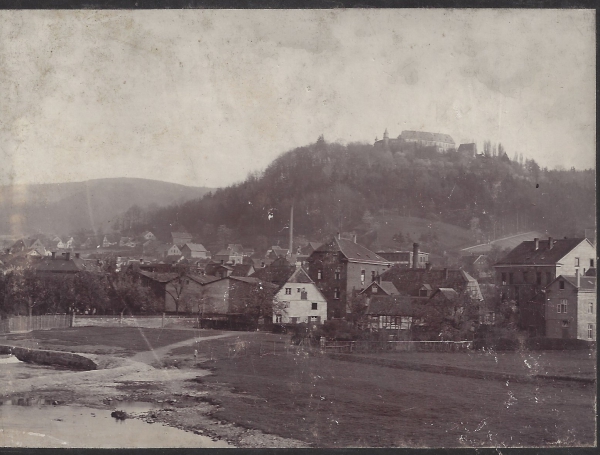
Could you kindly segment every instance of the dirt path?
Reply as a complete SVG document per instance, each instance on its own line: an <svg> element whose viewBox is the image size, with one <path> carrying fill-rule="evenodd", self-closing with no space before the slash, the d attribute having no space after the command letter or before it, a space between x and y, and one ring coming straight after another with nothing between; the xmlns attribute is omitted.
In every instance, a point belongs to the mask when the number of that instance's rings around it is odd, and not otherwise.
<svg viewBox="0 0 600 455"><path fill-rule="evenodd" d="M228 337L236 335L238 334L235 332L225 333L225 334L203 337L193 338L148 351L140 352L129 359L148 364L161 361L159 360L174 349L181 347L188 346L198 342Z"/></svg>

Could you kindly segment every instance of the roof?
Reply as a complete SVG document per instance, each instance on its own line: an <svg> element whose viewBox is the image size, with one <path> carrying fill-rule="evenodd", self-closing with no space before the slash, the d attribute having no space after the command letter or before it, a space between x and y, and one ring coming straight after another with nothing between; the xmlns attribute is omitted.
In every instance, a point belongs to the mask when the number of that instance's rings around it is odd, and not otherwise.
<svg viewBox="0 0 600 455"><path fill-rule="evenodd" d="M440 288L430 297L434 297L437 293L441 294L449 300L455 300L458 296L458 292L455 290L451 288Z"/></svg>
<svg viewBox="0 0 600 455"><path fill-rule="evenodd" d="M459 152L467 152L475 154L477 151L476 143L462 143L464 144L460 144L457 150Z"/></svg>
<svg viewBox="0 0 600 455"><path fill-rule="evenodd" d="M367 307L366 314L373 315L404 316L412 316L416 314L415 308L412 301L411 297L407 296L393 295L395 296L372 296Z"/></svg>
<svg viewBox="0 0 600 455"><path fill-rule="evenodd" d="M138 272L139 274L159 283L167 283L173 280L180 275L177 273L164 273L150 272L139 270Z"/></svg>
<svg viewBox="0 0 600 455"><path fill-rule="evenodd" d="M297 267L295 271L292 274L287 281L287 283L295 283L308 284L313 283L313 281L308 275L306 271L301 267Z"/></svg>
<svg viewBox="0 0 600 455"><path fill-rule="evenodd" d="M389 264L391 262L362 246L350 240L334 237L332 240L322 245L313 252L334 252L339 251L351 262L365 262L374 263Z"/></svg>
<svg viewBox="0 0 600 455"><path fill-rule="evenodd" d="M429 141L446 143L450 144L454 144L452 137L446 134L425 132L419 131L406 130L401 132L400 138L405 140Z"/></svg>
<svg viewBox="0 0 600 455"><path fill-rule="evenodd" d="M464 271L459 269L443 269L433 268L429 269L416 268L403 268L397 265L392 267L384 272L380 277L382 283L387 281L392 283L400 293L405 293L412 296L418 296L421 288L427 284L433 289L444 288L450 288L460 291L463 289L470 288L474 298L481 300L482 296L477 280Z"/></svg>
<svg viewBox="0 0 600 455"><path fill-rule="evenodd" d="M269 287L273 289L274 289L278 287L272 283L266 282L255 277L238 277L230 276L226 278L228 278L235 281L243 282L249 284L258 284L266 286L264 287Z"/></svg>
<svg viewBox="0 0 600 455"><path fill-rule="evenodd" d="M385 291L388 295L395 295L399 294L398 290L396 288L393 283L382 281L384 282L377 283L381 289Z"/></svg>
<svg viewBox="0 0 600 455"><path fill-rule="evenodd" d="M551 249L549 240L539 240L539 246L537 250L535 248L535 241L524 241L511 251L494 266L509 265L552 265L556 264L566 255L577 246L583 242L590 242L586 239L582 238L566 238L553 240L553 245Z"/></svg>
<svg viewBox="0 0 600 455"><path fill-rule="evenodd" d="M573 286L578 289L585 290L596 290L596 277L580 276L580 287L577 286L577 276L572 276L561 275L555 279L550 285L561 278L569 282Z"/></svg>
<svg viewBox="0 0 600 455"><path fill-rule="evenodd" d="M252 264L246 264L248 263L244 264L237 264L232 267L232 272L231 276L248 276L250 270L254 270Z"/></svg>
<svg viewBox="0 0 600 455"><path fill-rule="evenodd" d="M185 247L186 246L193 252L205 252L207 251L205 247L201 244L191 243L187 243L183 246Z"/></svg>
<svg viewBox="0 0 600 455"><path fill-rule="evenodd" d="M278 287L282 287L292 276L296 270L295 266L290 264L283 258L279 258L270 264L255 271L251 276L277 285Z"/></svg>
<svg viewBox="0 0 600 455"><path fill-rule="evenodd" d="M72 258L67 261L64 257L59 256L54 259L48 257L42 258L38 264L36 264L35 269L37 272L60 273L75 273L85 271L97 271L98 269L95 261L85 261L79 258Z"/></svg>
<svg viewBox="0 0 600 455"><path fill-rule="evenodd" d="M209 275L185 275L189 278L199 284L204 285L221 279L220 277Z"/></svg>

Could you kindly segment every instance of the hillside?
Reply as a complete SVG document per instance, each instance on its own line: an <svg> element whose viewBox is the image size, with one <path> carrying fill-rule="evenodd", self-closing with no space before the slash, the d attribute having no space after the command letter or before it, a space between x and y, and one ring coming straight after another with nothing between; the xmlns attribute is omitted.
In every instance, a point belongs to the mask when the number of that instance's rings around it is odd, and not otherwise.
<svg viewBox="0 0 600 455"><path fill-rule="evenodd" d="M41 184L0 186L0 211L3 215L0 219L0 234L24 235L37 232L50 233L71 233L83 229L90 229L103 232L109 231L120 218L133 206L137 206L141 209L152 209L171 204L179 204L194 198L199 198L211 190L206 188L192 187L152 180L129 178L112 178L57 184Z"/></svg>
<svg viewBox="0 0 600 455"><path fill-rule="evenodd" d="M286 242L290 208L294 204L294 233L318 242L337 232L357 231L360 242L369 245L377 239L386 244L402 224L379 224L377 233L370 224L382 214L391 214L407 221L410 238L425 236L425 243L440 249L447 246L458 249L491 238L497 238L528 230L547 232L556 237L582 235L584 228L595 225L595 170L547 170L532 160L511 161L506 154L468 158L453 151L439 152L434 148L405 144L390 152L365 143L343 145L322 141L290 151L280 156L263 173L252 175L242 183L218 190L198 200L170 206L148 214L148 225L159 234L167 235L172 224L182 226L204 242L240 242L259 249L279 241ZM429 233L428 223L438 227ZM410 219L427 221L417 223Z"/></svg>

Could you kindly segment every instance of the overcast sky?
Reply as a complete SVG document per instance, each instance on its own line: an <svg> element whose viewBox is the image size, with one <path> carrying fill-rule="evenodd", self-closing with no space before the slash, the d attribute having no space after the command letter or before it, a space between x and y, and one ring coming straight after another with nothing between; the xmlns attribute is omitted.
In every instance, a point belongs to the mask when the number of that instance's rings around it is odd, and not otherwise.
<svg viewBox="0 0 600 455"><path fill-rule="evenodd" d="M249 172L264 169L276 156L292 148L315 142L321 133L330 142L374 141L387 127L392 138L407 129L451 134L456 142L502 142L511 158L518 151L547 167L595 168L595 22L594 11L544 10L468 10L225 11L188 10L177 11L0 11L0 183L65 182L107 177L141 177L198 186L224 186L244 179Z"/></svg>

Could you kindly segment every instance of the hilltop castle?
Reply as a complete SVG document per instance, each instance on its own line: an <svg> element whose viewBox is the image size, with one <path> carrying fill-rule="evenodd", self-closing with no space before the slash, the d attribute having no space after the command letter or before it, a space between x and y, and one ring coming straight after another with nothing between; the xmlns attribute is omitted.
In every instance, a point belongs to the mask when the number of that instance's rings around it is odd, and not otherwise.
<svg viewBox="0 0 600 455"><path fill-rule="evenodd" d="M387 129L386 129L382 140L375 140L374 146L389 149L391 145L398 144L405 142L410 142L417 143L423 146L434 146L441 150L455 149L455 143L451 136L445 134L405 130L396 138L389 139L389 134Z"/></svg>

